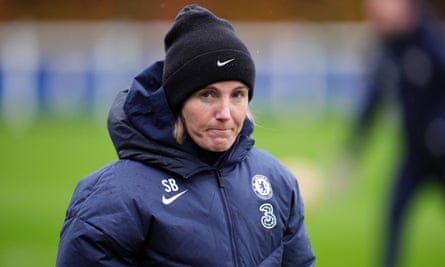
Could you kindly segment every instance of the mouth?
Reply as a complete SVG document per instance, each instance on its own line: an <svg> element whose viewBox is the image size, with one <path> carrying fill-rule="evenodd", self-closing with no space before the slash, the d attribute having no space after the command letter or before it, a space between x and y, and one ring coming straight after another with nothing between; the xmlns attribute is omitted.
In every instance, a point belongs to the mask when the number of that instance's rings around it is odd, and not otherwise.
<svg viewBox="0 0 445 267"><path fill-rule="evenodd" d="M232 129L230 128L209 128L207 131L209 134L219 136L225 136L230 134L231 132L232 134Z"/></svg>

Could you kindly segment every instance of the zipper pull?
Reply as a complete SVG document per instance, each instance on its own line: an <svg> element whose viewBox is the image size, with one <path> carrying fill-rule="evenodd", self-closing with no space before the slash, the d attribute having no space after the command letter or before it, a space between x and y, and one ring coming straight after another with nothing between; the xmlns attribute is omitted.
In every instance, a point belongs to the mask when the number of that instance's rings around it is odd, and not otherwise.
<svg viewBox="0 0 445 267"><path fill-rule="evenodd" d="M217 170L216 171L218 184L220 188L224 188L224 183L222 175L220 170L219 169Z"/></svg>

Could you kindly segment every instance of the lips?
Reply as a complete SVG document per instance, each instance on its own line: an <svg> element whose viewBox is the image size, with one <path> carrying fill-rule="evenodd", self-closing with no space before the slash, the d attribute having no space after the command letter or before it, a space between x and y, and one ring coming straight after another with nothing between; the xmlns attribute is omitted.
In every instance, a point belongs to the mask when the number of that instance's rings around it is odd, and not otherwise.
<svg viewBox="0 0 445 267"><path fill-rule="evenodd" d="M232 128L209 128L207 131L208 133L213 134L219 136L223 136L228 135L233 132Z"/></svg>

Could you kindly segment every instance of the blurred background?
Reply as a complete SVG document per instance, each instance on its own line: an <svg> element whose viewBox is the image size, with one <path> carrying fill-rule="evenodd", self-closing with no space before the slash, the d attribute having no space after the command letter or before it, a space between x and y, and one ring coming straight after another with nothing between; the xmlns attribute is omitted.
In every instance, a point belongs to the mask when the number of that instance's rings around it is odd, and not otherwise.
<svg viewBox="0 0 445 267"><path fill-rule="evenodd" d="M189 1L175 0L102 0L98 1L0 0L0 182L0 266L54 266L59 232L71 194L79 179L105 164L117 159L106 129L106 116L111 103L118 91L128 88L135 76L153 62L164 58L163 38L178 12ZM360 156L350 155L346 144L366 93L366 78L369 65L368 60L377 50L375 32L363 11L363 3L358 0L281 0L275 1L255 0L195 1L220 16L232 21L238 33L248 46L256 63L257 79L253 109L257 123L255 134L257 146L267 149L281 159L297 175L305 200L306 222L318 260L317 266L381 266L385 244L385 221L391 184L399 161L400 135L399 118L392 105L382 111L366 143L362 144ZM402 266L440 266L444 261L442 242L445 238L445 220L443 192L431 185L418 195L408 214L403 247ZM429 1L440 21L445 13L445 2Z"/></svg>

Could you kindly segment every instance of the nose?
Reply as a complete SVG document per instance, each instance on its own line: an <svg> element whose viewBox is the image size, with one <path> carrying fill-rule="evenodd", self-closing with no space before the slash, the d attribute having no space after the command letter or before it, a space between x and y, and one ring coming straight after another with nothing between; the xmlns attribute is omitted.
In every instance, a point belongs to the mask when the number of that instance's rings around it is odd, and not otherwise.
<svg viewBox="0 0 445 267"><path fill-rule="evenodd" d="M217 108L216 114L216 118L220 120L225 120L230 118L230 113L231 115L230 109L230 105L229 101L225 100L221 100L221 101Z"/></svg>

